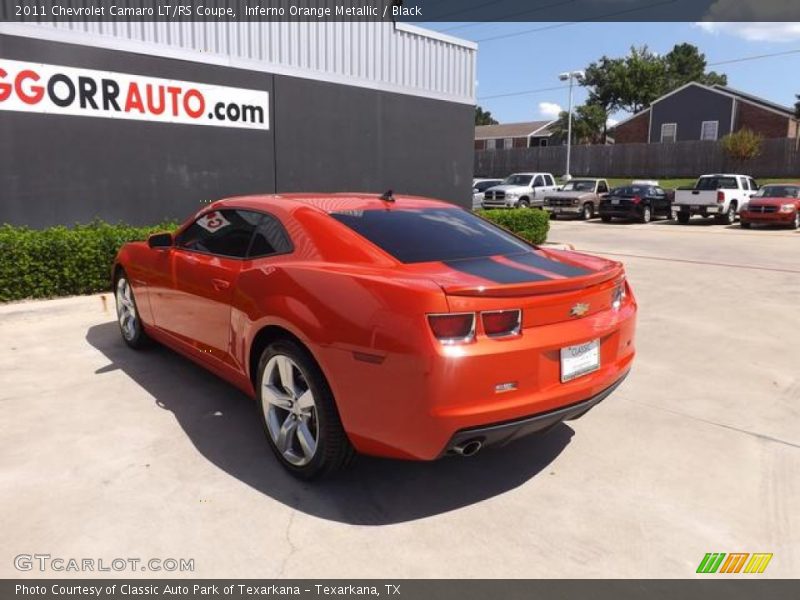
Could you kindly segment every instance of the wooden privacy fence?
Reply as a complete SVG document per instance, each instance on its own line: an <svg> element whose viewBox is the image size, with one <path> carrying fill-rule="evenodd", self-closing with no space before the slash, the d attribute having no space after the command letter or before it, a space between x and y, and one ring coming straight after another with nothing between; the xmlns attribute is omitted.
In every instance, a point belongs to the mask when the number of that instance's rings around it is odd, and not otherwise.
<svg viewBox="0 0 800 600"><path fill-rule="evenodd" d="M671 143L599 145L573 145L570 171L573 176L639 177L667 178L696 177L704 173L723 172L742 172L757 177L800 177L800 150L797 139L768 139L763 141L760 156L741 162L727 158L720 141L694 141ZM560 177L566 170L566 146L543 147L480 151L475 151L474 176L503 177L515 172L532 171L550 172Z"/></svg>

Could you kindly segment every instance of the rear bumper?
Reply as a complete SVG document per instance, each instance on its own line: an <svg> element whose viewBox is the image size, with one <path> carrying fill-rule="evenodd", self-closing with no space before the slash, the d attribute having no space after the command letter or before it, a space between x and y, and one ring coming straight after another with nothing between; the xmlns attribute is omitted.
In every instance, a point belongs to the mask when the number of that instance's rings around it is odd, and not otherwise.
<svg viewBox="0 0 800 600"><path fill-rule="evenodd" d="M609 217L624 218L628 219L633 218L639 218L641 215L641 210L634 206L625 206L601 205L599 209L599 215L602 217Z"/></svg>
<svg viewBox="0 0 800 600"><path fill-rule="evenodd" d="M705 216L712 215L725 214L724 205L695 205L673 204L673 209L678 212L687 213L694 215L701 215Z"/></svg>
<svg viewBox="0 0 800 600"><path fill-rule="evenodd" d="M583 415L607 397L618 388L627 376L627 371L620 379L604 390L587 399L565 407L518 420L486 426L465 429L457 432L446 446L446 454L454 453L453 449L472 441L479 441L483 447L501 446L523 437L548 430L564 421L577 419Z"/></svg>

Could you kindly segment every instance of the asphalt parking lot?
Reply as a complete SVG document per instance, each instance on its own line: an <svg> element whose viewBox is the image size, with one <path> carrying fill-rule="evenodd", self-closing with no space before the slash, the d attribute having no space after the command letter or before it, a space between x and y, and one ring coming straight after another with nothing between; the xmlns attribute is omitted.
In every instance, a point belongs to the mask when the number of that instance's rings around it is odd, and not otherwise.
<svg viewBox="0 0 800 600"><path fill-rule="evenodd" d="M0 399L4 414L0 424L0 577L58 576L62 573L17 572L12 559L19 553L45 553L64 558L194 558L196 577L646 577L691 577L706 552L769 552L775 554L763 577L796 577L800 571L800 358L800 233L779 229L742 231L697 220L687 227L661 222L647 225L554 221L550 239L624 261L639 301L638 358L631 376L613 396L580 420L564 424L547 435L467 458L421 464L361 458L343 478L318 484L299 483L284 473L270 454L249 400L211 375L162 347L138 354L124 347L117 332L111 300L96 296L0 306Z"/></svg>

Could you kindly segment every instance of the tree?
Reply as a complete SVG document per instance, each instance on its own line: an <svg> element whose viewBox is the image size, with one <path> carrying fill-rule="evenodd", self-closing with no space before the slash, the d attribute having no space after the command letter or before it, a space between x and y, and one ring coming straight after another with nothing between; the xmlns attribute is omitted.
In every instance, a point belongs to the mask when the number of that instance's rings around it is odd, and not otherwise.
<svg viewBox="0 0 800 600"><path fill-rule="evenodd" d="M594 144L603 143L605 134L606 112L601 106L588 103L575 108L572 121L572 129L573 143ZM550 127L554 138L561 142L566 140L568 132L568 119L569 115L567 111L562 111L557 119Z"/></svg>
<svg viewBox="0 0 800 600"><path fill-rule="evenodd" d="M480 106L476 106L475 111L475 126L488 125L495 125L499 123L491 116L491 112L483 110Z"/></svg>
<svg viewBox="0 0 800 600"><path fill-rule="evenodd" d="M727 76L712 71L706 72L707 64L705 56L692 44L684 43L675 45L670 52L662 56L653 52L646 46L631 48L627 56L619 58L603 57L587 66L582 84L589 92L588 104L599 106L607 117L618 110L637 112L647 107L657 98L693 80L706 85L727 85Z"/></svg>
<svg viewBox="0 0 800 600"><path fill-rule="evenodd" d="M800 94L799 94L795 96L797 101L796 100L794 107L795 112L795 116L800 119Z"/></svg>
<svg viewBox="0 0 800 600"><path fill-rule="evenodd" d="M745 128L727 135L722 138L722 144L725 154L738 165L740 165L750 159L755 158L760 155L762 145L763 137L749 129Z"/></svg>

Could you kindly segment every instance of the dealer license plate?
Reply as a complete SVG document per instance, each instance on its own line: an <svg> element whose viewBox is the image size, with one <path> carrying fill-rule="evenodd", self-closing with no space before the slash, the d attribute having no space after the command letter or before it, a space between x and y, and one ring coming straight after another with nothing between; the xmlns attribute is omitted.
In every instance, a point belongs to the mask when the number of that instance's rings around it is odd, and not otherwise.
<svg viewBox="0 0 800 600"><path fill-rule="evenodd" d="M620 200L618 198L614 198L611 200L611 204L614 205L618 205L620 204Z"/></svg>
<svg viewBox="0 0 800 600"><path fill-rule="evenodd" d="M600 367L600 344L599 340L593 340L583 344L563 348L560 350L561 370L561 381L566 382L598 370Z"/></svg>

